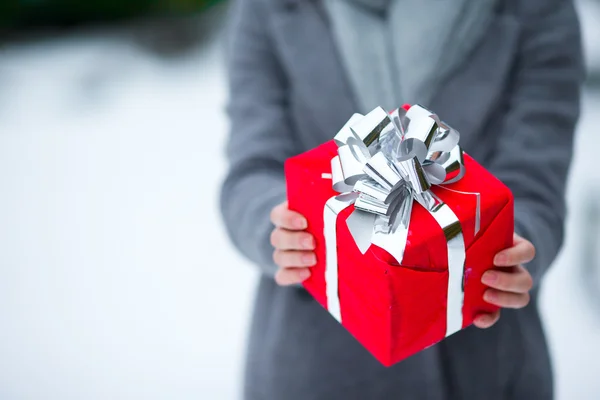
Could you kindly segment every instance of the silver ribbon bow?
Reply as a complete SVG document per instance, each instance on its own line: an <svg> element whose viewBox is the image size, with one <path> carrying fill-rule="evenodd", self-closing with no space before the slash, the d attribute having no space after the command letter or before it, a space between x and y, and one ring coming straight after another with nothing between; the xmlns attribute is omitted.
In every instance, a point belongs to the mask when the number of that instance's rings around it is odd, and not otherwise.
<svg viewBox="0 0 600 400"><path fill-rule="evenodd" d="M432 112L416 104L408 110L398 109L388 115L380 106L365 116L356 113L334 138L338 148L338 155L331 160L333 187L340 195L332 197L327 203L324 212L327 253L326 279L329 311L341 322L337 283L337 265L335 223L338 213L353 203L355 209L346 221L350 232L363 255L373 243L386 250L401 264L406 246L411 213L414 199L423 206L435 219L443 230L447 242L449 270L447 336L462 328L463 278L465 255L465 248L461 225L454 212L429 189L434 185L445 185L458 181L465 173L462 151L458 143L460 136L458 132L443 122Z"/></svg>

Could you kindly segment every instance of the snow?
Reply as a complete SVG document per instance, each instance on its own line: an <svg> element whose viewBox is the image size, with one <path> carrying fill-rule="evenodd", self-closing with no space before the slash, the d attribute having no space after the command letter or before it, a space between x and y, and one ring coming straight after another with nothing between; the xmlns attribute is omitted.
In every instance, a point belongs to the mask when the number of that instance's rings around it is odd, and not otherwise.
<svg viewBox="0 0 600 400"><path fill-rule="evenodd" d="M545 279L542 295L541 310L545 318L545 322L553 355L556 378L557 400L583 399L600 399L600 383L597 366L600 358L600 217L600 173L596 165L597 159L597 149L600 143L596 128L597 122L597 112L600 108L600 94L587 92L584 97L582 118L579 125L577 141L574 154L575 160L571 173L568 194L569 217L567 225L566 241L561 253Z"/></svg>
<svg viewBox="0 0 600 400"><path fill-rule="evenodd" d="M582 37L585 50L586 50L586 63L588 70L594 68L597 70L600 68L600 26L597 21L600 17L600 3L596 0L576 0L576 6L581 24Z"/></svg>
<svg viewBox="0 0 600 400"><path fill-rule="evenodd" d="M11 45L0 50L0 314L0 399L89 399L234 399L239 396L244 348L256 274L228 243L219 217L217 201L219 184L225 170L223 147L228 125L223 110L225 87L220 43L212 40L182 58L160 58L115 35L93 34ZM600 180L594 164L600 140L596 134L595 112L600 106L600 93L586 93L569 193L571 214L566 245L545 283L542 308L556 365L558 400L598 399L600 386L595 366L600 358L599 234L583 248L585 232L591 232L589 204L600 204ZM590 265L590 256L596 251L596 266Z"/></svg>
<svg viewBox="0 0 600 400"><path fill-rule="evenodd" d="M0 399L192 399L204 395L212 399L233 399L239 391L244 343L255 273L231 248L223 231L217 204L218 185L224 171L223 144L227 126L223 112L224 86L219 43L214 43L185 60L160 60L116 39L89 38L7 48L0 57L0 188L0 367Z"/></svg>

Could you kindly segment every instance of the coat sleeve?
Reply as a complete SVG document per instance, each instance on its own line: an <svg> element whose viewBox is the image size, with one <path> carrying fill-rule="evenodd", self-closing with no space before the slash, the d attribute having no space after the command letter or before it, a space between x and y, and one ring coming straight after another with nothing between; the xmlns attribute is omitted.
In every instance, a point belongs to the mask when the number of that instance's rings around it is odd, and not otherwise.
<svg viewBox="0 0 600 400"><path fill-rule="evenodd" d="M534 243L537 257L527 266L537 284L548 267L554 260L562 244L564 232L566 181L571 161L575 126L580 112L580 89L584 77L579 23L572 0L547 1L548 8L520 16L523 29L516 67L516 79L513 83L499 137L489 169L511 189L515 197L515 231Z"/></svg>
<svg viewBox="0 0 600 400"><path fill-rule="evenodd" d="M229 96L227 108L230 122L230 132L226 148L229 169L221 190L220 205L227 232L235 247L266 274L274 274L276 269L272 259L272 250L269 238L273 227L269 221L269 215L272 208L287 198L283 171L284 161L295 154L294 136L287 109L288 88L284 71L274 51L272 40L268 33L266 15L259 0L235 0L230 12L227 53Z"/></svg>

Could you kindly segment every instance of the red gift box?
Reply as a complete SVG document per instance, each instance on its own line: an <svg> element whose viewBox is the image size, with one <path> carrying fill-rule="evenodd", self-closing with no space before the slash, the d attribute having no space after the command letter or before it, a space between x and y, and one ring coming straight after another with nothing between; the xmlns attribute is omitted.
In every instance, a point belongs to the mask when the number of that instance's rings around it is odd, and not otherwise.
<svg viewBox="0 0 600 400"><path fill-rule="evenodd" d="M339 302L339 318L342 325L382 364L390 366L444 339L447 334L447 323L449 276L447 242L443 231L431 214L415 201L412 210L404 256L400 265L384 250L372 244L364 254L358 248L345 222L354 209L352 204L340 212L335 223L337 251L336 292ZM494 312L498 308L482 300L486 288L481 282L482 273L493 267L493 259L496 253L512 245L514 228L513 199L509 189L469 156L464 154L465 175L458 181L444 187L432 186L431 191L450 207L461 223L466 253L462 286L462 328L469 326L477 314ZM333 140L286 161L285 169L289 208L304 215L308 221L308 231L315 237L317 264L313 267L311 277L302 284L324 308L328 308L328 298L326 272L326 243L324 231L324 207L329 199L340 194L332 188L331 161L337 154L338 147ZM476 227L478 210L480 218Z"/></svg>

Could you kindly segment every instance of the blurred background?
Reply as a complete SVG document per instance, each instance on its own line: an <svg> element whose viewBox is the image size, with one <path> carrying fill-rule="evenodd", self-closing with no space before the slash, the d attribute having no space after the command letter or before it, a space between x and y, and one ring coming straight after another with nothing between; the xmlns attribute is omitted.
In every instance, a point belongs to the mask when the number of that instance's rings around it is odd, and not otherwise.
<svg viewBox="0 0 600 400"><path fill-rule="evenodd" d="M223 110L226 92L222 42L226 2L203 0L0 0L0 400L141 399L235 399L239 396L246 334L256 273L234 250L226 238L217 209L217 189L225 171L223 149L228 125ZM600 173L595 163L600 145L596 118L600 115L600 0L579 0L589 72L569 189L570 215L566 245L544 283L542 308L554 357L558 400L600 399L600 383L597 370L600 357Z"/></svg>

